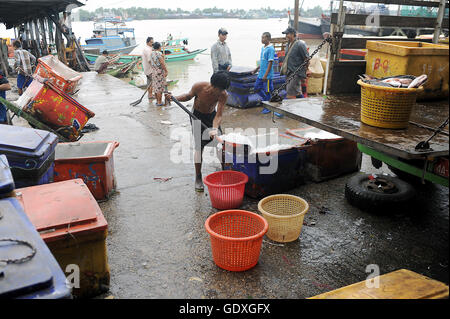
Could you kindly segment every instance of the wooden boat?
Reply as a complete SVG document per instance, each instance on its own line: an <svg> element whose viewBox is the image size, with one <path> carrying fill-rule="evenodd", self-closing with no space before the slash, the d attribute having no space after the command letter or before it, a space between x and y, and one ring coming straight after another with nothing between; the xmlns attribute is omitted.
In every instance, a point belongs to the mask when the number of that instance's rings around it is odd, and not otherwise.
<svg viewBox="0 0 450 319"><path fill-rule="evenodd" d="M136 84L135 80L130 80L128 83L132 85L136 86L142 89L146 89L147 88L147 84L139 84L141 85ZM166 80L167 87L168 86L172 86L178 83L179 80Z"/></svg>
<svg viewBox="0 0 450 319"><path fill-rule="evenodd" d="M193 51L187 50L189 49L185 46L189 44L188 43L188 38L181 38L177 39L168 39L162 42L161 44L165 58L165 62L171 62L189 60L193 59L199 54L207 50L205 49L198 49Z"/></svg>
<svg viewBox="0 0 450 319"><path fill-rule="evenodd" d="M136 60L140 60L142 58L138 55L120 55L119 58L116 63L122 64L126 64ZM87 53L83 53L90 64L94 64L96 60L99 56L98 54Z"/></svg>
<svg viewBox="0 0 450 319"><path fill-rule="evenodd" d="M93 37L85 40L86 45L82 45L82 49L87 53L100 54L103 50L107 50L111 54L125 54L130 53L133 49L137 47L134 31L134 28L127 28L123 22L105 21L104 25L99 23L94 24Z"/></svg>
<svg viewBox="0 0 450 319"><path fill-rule="evenodd" d="M189 51L188 49L181 47L164 47L165 62L172 62L190 60L194 59L197 55L207 50L208 49L198 49L193 51ZM141 60L141 55L121 55L117 62L120 63L129 63L135 60ZM94 64L99 55L90 53L83 53L90 64Z"/></svg>
<svg viewBox="0 0 450 319"><path fill-rule="evenodd" d="M124 65L115 67L115 68L106 72L108 74L117 77L124 77L128 75L133 69L136 65L138 61L136 60L134 61L132 61Z"/></svg>

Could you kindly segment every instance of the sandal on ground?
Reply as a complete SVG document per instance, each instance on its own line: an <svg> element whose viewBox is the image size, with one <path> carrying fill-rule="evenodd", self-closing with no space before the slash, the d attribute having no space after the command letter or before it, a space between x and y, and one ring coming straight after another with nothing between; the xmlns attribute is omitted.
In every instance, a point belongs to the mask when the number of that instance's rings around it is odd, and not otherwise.
<svg viewBox="0 0 450 319"><path fill-rule="evenodd" d="M271 112L269 109L265 108L260 112L263 114L267 114Z"/></svg>
<svg viewBox="0 0 450 319"><path fill-rule="evenodd" d="M282 118L283 116L284 115L276 112L273 113L279 118Z"/></svg>
<svg viewBox="0 0 450 319"><path fill-rule="evenodd" d="M195 183L195 191L200 192L204 192L204 186L201 178L196 178Z"/></svg>

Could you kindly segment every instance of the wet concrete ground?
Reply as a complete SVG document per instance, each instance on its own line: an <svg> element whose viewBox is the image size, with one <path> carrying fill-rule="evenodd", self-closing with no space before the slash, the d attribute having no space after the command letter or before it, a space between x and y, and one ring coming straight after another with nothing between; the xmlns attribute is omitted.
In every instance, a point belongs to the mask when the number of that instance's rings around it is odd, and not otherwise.
<svg viewBox="0 0 450 319"><path fill-rule="evenodd" d="M192 158L185 163L174 163L173 148L180 141L171 132L178 130L190 131L188 116L173 103L169 108L156 107L145 98L138 107L130 107L129 103L138 99L143 91L110 76L85 73L79 93L74 98L97 115L89 121L101 129L85 135L82 140L115 140L121 143L114 153L115 172L117 180L117 193L108 201L100 204L109 226L107 242L111 281L110 292L104 295L119 298L306 298L366 279L366 265L378 264L381 275L404 267L448 284L448 254L449 198L448 189L437 185L428 185L418 188L419 194L414 211L400 212L393 216L378 216L361 211L349 205L344 198L344 187L349 175L325 182L303 185L288 192L303 198L312 206L306 216L300 239L288 244L273 243L265 236L258 265L249 271L238 273L222 270L215 265L212 259L209 237L204 228L206 218L217 211L211 207L208 193L196 193L193 188L194 173ZM301 123L287 119L278 119L273 123L270 115L260 114L261 108L242 110L227 107L221 127L277 127L281 130L302 127ZM372 167L368 158L364 156L361 170L365 172L384 172L392 174L385 166L379 171ZM245 198L242 209L257 212L257 200ZM217 162L203 166L204 176L221 168ZM153 179L158 177L173 178L166 182ZM161 124L161 120L170 121L172 125ZM326 207L326 214L321 213L322 207Z"/></svg>

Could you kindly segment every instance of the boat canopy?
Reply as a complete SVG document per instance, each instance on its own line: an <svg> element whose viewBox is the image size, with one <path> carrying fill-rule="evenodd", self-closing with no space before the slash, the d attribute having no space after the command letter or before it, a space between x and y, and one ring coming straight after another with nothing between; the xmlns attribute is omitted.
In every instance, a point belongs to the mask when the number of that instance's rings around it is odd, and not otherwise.
<svg viewBox="0 0 450 319"><path fill-rule="evenodd" d="M121 37L105 37L101 38L95 38L87 39L85 40L88 47L89 46L106 46L110 49L112 49L124 47L124 43Z"/></svg>

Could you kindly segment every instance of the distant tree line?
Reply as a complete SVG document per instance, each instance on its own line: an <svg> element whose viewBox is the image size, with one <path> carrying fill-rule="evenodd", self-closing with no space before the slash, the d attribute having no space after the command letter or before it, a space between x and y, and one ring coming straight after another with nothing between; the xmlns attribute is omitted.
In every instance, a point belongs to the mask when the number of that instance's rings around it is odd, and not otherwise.
<svg viewBox="0 0 450 319"><path fill-rule="evenodd" d="M79 17L80 21L91 21L97 18L115 16L119 16L125 19L131 18L136 20L155 19L178 18L240 18L244 17L265 18L282 18L286 17L289 10L291 11L291 15L293 15L293 10L287 9L276 10L269 7L265 8L248 10L248 11L241 9L233 9L227 10L215 7L214 8L196 9L192 11L183 10L179 8L175 9L151 8L134 7L128 8L105 8L101 7L93 11L89 11L82 9L79 10ZM301 10L300 15L304 17L318 17L324 11L319 5L313 8L305 10Z"/></svg>

